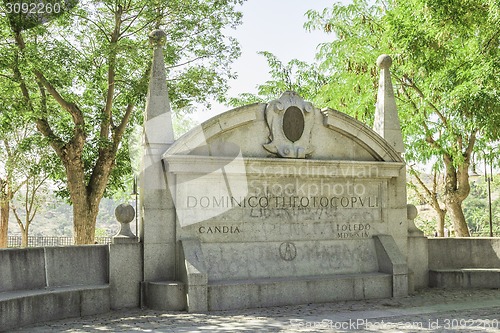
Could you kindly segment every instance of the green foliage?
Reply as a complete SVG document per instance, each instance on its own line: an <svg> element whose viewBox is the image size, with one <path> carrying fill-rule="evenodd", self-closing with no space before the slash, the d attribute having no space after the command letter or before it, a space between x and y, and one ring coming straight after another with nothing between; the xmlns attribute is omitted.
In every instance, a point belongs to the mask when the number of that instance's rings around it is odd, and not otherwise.
<svg viewBox="0 0 500 333"><path fill-rule="evenodd" d="M318 29L334 35L331 42L321 44L317 56L319 67L302 64L295 69L293 61L285 65L270 54L266 53L272 79L259 87L259 95L243 94L231 101L233 105L272 100L284 90L292 89L321 107L328 107L342 111L369 125L373 122L380 69L376 65L376 59L382 54L390 54L393 60L391 72L406 147L405 160L411 164L432 165L433 171L445 175L441 197L448 211L454 211L453 229L460 235L466 236L468 232L460 212L460 203L469 195L468 169L473 160L473 152L487 150L493 164L499 163L497 147L500 136L500 77L497 70L500 66L500 35L497 28L500 22L500 4L484 0L449 2L437 0L410 0L406 1L378 0L374 1L354 0L350 5L337 3L321 11L307 11L306 30Z"/></svg>
<svg viewBox="0 0 500 333"><path fill-rule="evenodd" d="M439 1L413 0L403 2L387 1L370 2L357 0L347 6L336 4L322 12L312 11L307 12L309 20L305 27L309 29L320 29L335 34L337 39L321 46L318 57L322 62L321 68L332 77L331 83L322 90L321 97L323 103L332 108L336 108L370 124L373 119L378 70L374 62L380 54L387 53L393 58L392 74L398 100L398 106L407 148L406 155L407 160L426 163L446 152L453 157L456 165L462 164L467 141L475 129L481 130L479 141L488 141L498 137L500 106L498 89L500 78L494 69L500 65L500 50L498 46L498 5L487 1L474 1L447 3L445 11ZM468 13L458 18L453 16L455 12ZM429 138L437 142L429 146Z"/></svg>
<svg viewBox="0 0 500 333"><path fill-rule="evenodd" d="M326 85L329 79L321 73L316 65L307 63L293 58L290 62L285 64L270 52L265 51L258 54L265 56L270 70L271 79L258 86L258 91L257 95L246 93L241 94L237 97L229 99L229 104L235 107L255 103L264 103L277 98L285 91L295 91L305 99L313 101L319 94L323 86Z"/></svg>
<svg viewBox="0 0 500 333"><path fill-rule="evenodd" d="M97 227L95 231L95 237L109 237L109 236L106 229L101 227Z"/></svg>
<svg viewBox="0 0 500 333"><path fill-rule="evenodd" d="M226 29L235 27L241 23L241 13L235 10L242 0L215 1L185 0L126 1L110 0L100 1L82 0L71 10L45 24L34 26L22 32L23 47L16 43L5 13L5 6L0 7L0 30L4 41L0 45L2 56L0 70L0 95L2 105L16 110L9 117L18 116L34 119L45 119L53 132L47 139L59 138L62 143L68 143L75 139L75 129L74 116L65 110L46 90L42 92L33 73L38 69L65 100L78 106L84 117L85 142L82 157L87 183L91 177L102 148L111 145L111 138L101 135L102 127L111 122L110 129L119 124L129 106L133 105L134 109L116 155L114 168L110 175L106 197L123 188L123 181L132 174L128 138L132 133L135 124L141 124L152 56L147 34L156 28L163 28L167 35L165 50L165 61L168 71L168 86L173 108L179 110L187 110L195 103L205 103L212 98L222 102L227 88L227 79L235 77L230 70L230 63L239 56L240 52L237 41L226 35ZM65 185L67 174L61 169L52 176L59 181L60 195L67 196L69 192ZM29 100L19 92L20 77L16 77L13 68L16 62L28 90ZM17 89L16 94L4 94L5 89ZM103 112L112 102L110 113ZM121 22L117 28L116 19Z"/></svg>

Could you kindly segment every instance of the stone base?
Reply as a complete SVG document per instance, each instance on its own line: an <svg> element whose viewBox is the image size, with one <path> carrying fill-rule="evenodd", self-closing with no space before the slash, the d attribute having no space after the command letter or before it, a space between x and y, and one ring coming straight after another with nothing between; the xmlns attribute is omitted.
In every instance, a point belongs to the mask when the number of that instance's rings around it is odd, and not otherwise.
<svg viewBox="0 0 500 333"><path fill-rule="evenodd" d="M355 300L392 297L392 275L383 273L367 273L363 274L353 274L291 278L282 278L224 281L208 282L208 311L223 310L302 304L313 303L322 303L345 300Z"/></svg>
<svg viewBox="0 0 500 333"><path fill-rule="evenodd" d="M185 283L174 281L164 281L162 282L145 282L142 284L144 300L144 305L149 308L156 310L179 311L186 310L186 298Z"/></svg>
<svg viewBox="0 0 500 333"><path fill-rule="evenodd" d="M500 288L500 269L490 268L465 268L461 269L434 269L429 271L429 283L430 287L450 289L481 288Z"/></svg>
<svg viewBox="0 0 500 333"><path fill-rule="evenodd" d="M112 243L115 244L133 244L138 243L138 237L127 237L119 236L115 236L113 237L112 238Z"/></svg>

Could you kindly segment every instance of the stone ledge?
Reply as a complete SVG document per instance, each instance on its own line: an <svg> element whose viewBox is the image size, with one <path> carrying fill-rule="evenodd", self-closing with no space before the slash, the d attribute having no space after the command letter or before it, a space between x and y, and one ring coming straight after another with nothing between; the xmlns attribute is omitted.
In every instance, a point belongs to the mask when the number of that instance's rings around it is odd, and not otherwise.
<svg viewBox="0 0 500 333"><path fill-rule="evenodd" d="M324 275L285 277L264 278L250 279L221 280L212 280L208 282L208 286L215 285L215 286L222 285L227 285L250 284L267 284L283 282L308 280L312 281L317 280L340 279L359 278L365 278L371 276L375 277L382 276L392 276L389 274L378 272L369 272L367 273L336 274Z"/></svg>
<svg viewBox="0 0 500 333"><path fill-rule="evenodd" d="M88 285L84 286L52 287L36 290L25 290L4 292L0 293L0 325L1 329L10 329L39 322L104 313L110 311L110 290L109 285Z"/></svg>
<svg viewBox="0 0 500 333"><path fill-rule="evenodd" d="M500 288L500 269L496 268L460 268L456 269L429 269L429 283L430 287L448 289L460 289L483 288Z"/></svg>
<svg viewBox="0 0 500 333"><path fill-rule="evenodd" d="M294 305L312 303L321 303L345 300L354 300L392 297L392 275L383 273L373 272L374 273L350 274L281 278L239 280L219 281L211 281L208 285L208 310L213 311L288 305Z"/></svg>
<svg viewBox="0 0 500 333"><path fill-rule="evenodd" d="M176 173L174 174L206 173L207 170L217 170L223 166L226 173L231 174L259 175L276 176L283 177L290 173L295 176L297 171L300 171L302 177L308 176L351 177L365 179L371 178L382 179L394 178L399 176L400 170L404 167L404 163L400 162L358 161L334 160L306 159L261 158L257 157L231 157L192 155L172 155L164 157L167 172ZM235 160L239 160L242 162L232 165L230 164ZM245 167L241 168L244 162Z"/></svg>
<svg viewBox="0 0 500 333"><path fill-rule="evenodd" d="M83 285L79 286L53 287L46 287L42 289L24 290L10 291L4 292L0 292L0 302L3 301L9 300L26 297L30 297L39 295L61 293L74 291L97 290L103 289L101 290L109 289L109 285Z"/></svg>

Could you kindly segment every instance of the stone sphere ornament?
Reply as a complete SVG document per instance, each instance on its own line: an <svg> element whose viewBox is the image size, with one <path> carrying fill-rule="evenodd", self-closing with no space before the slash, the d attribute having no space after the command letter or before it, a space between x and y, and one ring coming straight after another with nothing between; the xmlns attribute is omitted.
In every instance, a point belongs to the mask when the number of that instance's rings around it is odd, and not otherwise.
<svg viewBox="0 0 500 333"><path fill-rule="evenodd" d="M121 204L115 208L115 215L117 219L120 224L120 231L113 237L120 237L131 238L135 237L130 228L130 222L134 221L135 215L135 209L129 204Z"/></svg>
<svg viewBox="0 0 500 333"><path fill-rule="evenodd" d="M151 46L156 47L161 47L165 45L167 36L165 32L163 30L159 29L152 31L149 35L149 41Z"/></svg>
<svg viewBox="0 0 500 333"><path fill-rule="evenodd" d="M418 213L418 209L414 205L410 204L407 204L407 217L409 220L413 220L417 217Z"/></svg>
<svg viewBox="0 0 500 333"><path fill-rule="evenodd" d="M408 234L411 236L423 236L423 232L415 225L414 220L417 216L418 214L418 210L415 206L411 204L407 204L407 210L408 230Z"/></svg>
<svg viewBox="0 0 500 333"><path fill-rule="evenodd" d="M377 58L377 65L381 68L387 68L391 67L392 63L392 59L389 55L383 54Z"/></svg>

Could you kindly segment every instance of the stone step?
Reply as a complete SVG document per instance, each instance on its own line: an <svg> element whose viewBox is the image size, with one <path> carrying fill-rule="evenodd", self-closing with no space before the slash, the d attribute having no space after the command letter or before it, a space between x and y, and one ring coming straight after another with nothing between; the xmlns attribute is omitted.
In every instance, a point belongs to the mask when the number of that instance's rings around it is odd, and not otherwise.
<svg viewBox="0 0 500 333"><path fill-rule="evenodd" d="M258 279L223 281L210 281L208 285L208 311L252 308L313 303L324 303L343 300L356 300L392 297L392 274L376 273L348 274L286 278Z"/></svg>
<svg viewBox="0 0 500 333"><path fill-rule="evenodd" d="M459 269L429 269L429 283L430 287L449 289L478 288L500 288L500 268L463 268Z"/></svg>

